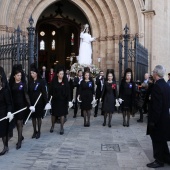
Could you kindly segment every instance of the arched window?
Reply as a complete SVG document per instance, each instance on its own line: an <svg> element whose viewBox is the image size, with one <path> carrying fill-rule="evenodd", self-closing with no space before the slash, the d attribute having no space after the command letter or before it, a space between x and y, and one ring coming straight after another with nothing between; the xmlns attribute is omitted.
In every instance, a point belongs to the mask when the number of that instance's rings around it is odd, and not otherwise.
<svg viewBox="0 0 170 170"><path fill-rule="evenodd" d="M71 36L71 45L74 45L74 33L72 33Z"/></svg>
<svg viewBox="0 0 170 170"><path fill-rule="evenodd" d="M45 36L45 32L43 31L41 31L40 34L41 36Z"/></svg>
<svg viewBox="0 0 170 170"><path fill-rule="evenodd" d="M55 31L52 31L52 36L53 36L57 33Z"/></svg>
<svg viewBox="0 0 170 170"><path fill-rule="evenodd" d="M52 40L52 50L55 50L55 40Z"/></svg>
<svg viewBox="0 0 170 170"><path fill-rule="evenodd" d="M40 42L40 50L45 50L45 43L42 39Z"/></svg>

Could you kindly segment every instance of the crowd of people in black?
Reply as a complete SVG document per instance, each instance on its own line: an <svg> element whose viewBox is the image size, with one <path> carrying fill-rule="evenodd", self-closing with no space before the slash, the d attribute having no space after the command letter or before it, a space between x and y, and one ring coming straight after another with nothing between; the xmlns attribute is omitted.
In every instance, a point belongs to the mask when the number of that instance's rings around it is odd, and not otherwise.
<svg viewBox="0 0 170 170"><path fill-rule="evenodd" d="M11 136L11 132L16 125L17 129L18 135L18 140L16 145L16 149L20 149L24 138L22 133L23 129L23 124L27 117L29 112L31 112L31 116L33 128L33 133L32 138L40 139L41 133L41 126L45 111L43 110L50 110L51 114L51 124L50 132L53 133L56 119L60 119L60 135L64 135L64 125L69 108L74 108L74 114L73 118L76 118L79 106L81 110L81 116L84 117L84 127L90 127L90 118L93 106L94 108L94 117L98 116L99 105L101 101L101 114L104 118L103 126L106 126L108 116L108 127L111 127L112 116L117 108L116 106L119 106L123 116L123 126L129 127L130 123L130 115L134 116L137 111L139 111L140 118L136 122L143 123L143 114L147 113L148 119L147 134L150 134L152 141L155 160L154 162L147 165L149 167L155 167L153 168L164 166L164 162L170 163L170 156L167 141L170 140L170 134L169 130L170 122L170 72L167 84L163 78L165 73L164 67L159 65L155 67L152 76L147 73L144 76L144 82L137 80L136 83L133 79L133 71L128 67L124 72L118 91L118 87L116 81L114 71L113 69L107 69L106 76L102 70L94 81L91 75L89 68L85 68L85 71L79 70L76 76L72 78L69 70L65 71L64 67L58 66L55 71L51 68L48 74L45 67L43 67L40 73L35 64L30 65L30 78L26 81L26 76L22 68L22 65L14 65L8 82L2 66L0 69L0 120L0 136L2 139L4 147L0 155L4 155L8 150L8 141ZM18 113L14 116L12 113L25 107L29 108ZM11 123L7 119L12 117L15 116ZM76 88L75 96L73 94L73 89Z"/></svg>

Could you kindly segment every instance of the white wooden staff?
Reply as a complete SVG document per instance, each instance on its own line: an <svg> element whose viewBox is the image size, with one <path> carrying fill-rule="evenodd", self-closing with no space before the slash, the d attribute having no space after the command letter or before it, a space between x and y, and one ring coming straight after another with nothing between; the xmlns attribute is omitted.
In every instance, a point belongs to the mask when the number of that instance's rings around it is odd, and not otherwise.
<svg viewBox="0 0 170 170"><path fill-rule="evenodd" d="M46 110L44 117L46 117L48 110ZM51 104L52 97L51 95L49 102Z"/></svg>
<svg viewBox="0 0 170 170"><path fill-rule="evenodd" d="M5 117L1 119L0 120L1 121L5 120L3 119L8 119L8 117L11 121L11 116L17 114L18 113L22 111L27 109L27 107L23 108L13 113L12 112L10 117L8 114L6 117Z"/></svg>
<svg viewBox="0 0 170 170"><path fill-rule="evenodd" d="M28 116L25 122L25 125L27 123L32 113L32 111L31 111ZM34 105L34 107L35 107L40 98L42 94L41 92Z"/></svg>

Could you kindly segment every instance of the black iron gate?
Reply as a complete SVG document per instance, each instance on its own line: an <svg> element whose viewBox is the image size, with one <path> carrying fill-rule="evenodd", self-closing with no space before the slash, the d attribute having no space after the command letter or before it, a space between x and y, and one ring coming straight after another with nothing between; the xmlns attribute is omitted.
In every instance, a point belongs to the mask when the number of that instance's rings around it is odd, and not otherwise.
<svg viewBox="0 0 170 170"><path fill-rule="evenodd" d="M124 29L125 33L122 37L122 40L120 40L119 45L119 85L121 80L125 69L127 68L131 68L134 74L134 78L135 82L137 80L143 81L144 77L144 74L148 72L148 51L144 46L139 43L137 34L135 36L128 34L129 27L128 29L127 24Z"/></svg>
<svg viewBox="0 0 170 170"><path fill-rule="evenodd" d="M28 32L28 35L25 35L22 31L18 25L18 28L13 32L7 32L6 35L2 35L0 38L0 66L2 66L3 67L5 71L8 78L11 72L13 64L22 64L23 69L24 69L26 74L28 74L29 70L29 65L34 62L37 61L37 53L35 53L34 35L35 29L33 26L34 20L33 22L32 15L29 20L29 22L30 26L27 28Z"/></svg>

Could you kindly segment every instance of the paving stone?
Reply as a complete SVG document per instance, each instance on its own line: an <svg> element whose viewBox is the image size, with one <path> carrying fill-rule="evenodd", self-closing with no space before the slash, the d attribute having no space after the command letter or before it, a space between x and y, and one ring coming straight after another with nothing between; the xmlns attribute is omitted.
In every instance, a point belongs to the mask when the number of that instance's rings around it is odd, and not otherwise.
<svg viewBox="0 0 170 170"><path fill-rule="evenodd" d="M1 157L0 158L0 170L14 170L12 169L21 170L149 170L145 165L153 160L152 145L150 137L146 135L146 125L147 119L143 124L138 124L136 121L138 116L131 118L130 127L122 127L122 114L113 114L112 128L104 127L102 126L103 120L103 116L99 115L96 119L91 115L91 126L87 128L83 126L83 118L79 116L75 119L73 119L73 111L72 109L65 124L65 134L61 136L59 133L60 129L60 125L56 124L53 134L49 132L51 126L50 115L43 119L41 136L40 139L31 139L32 133L33 133L31 121L29 121L27 125L24 126L23 134L25 139L24 140L21 149L17 150L15 149L17 140L17 132L14 128L14 137L9 142L9 153ZM158 170L168 170L170 168L167 164L164 168L158 168ZM103 145L110 149L102 151L100 147ZM117 146L121 150L114 150L111 146ZM2 148L2 141L0 144L0 148Z"/></svg>

